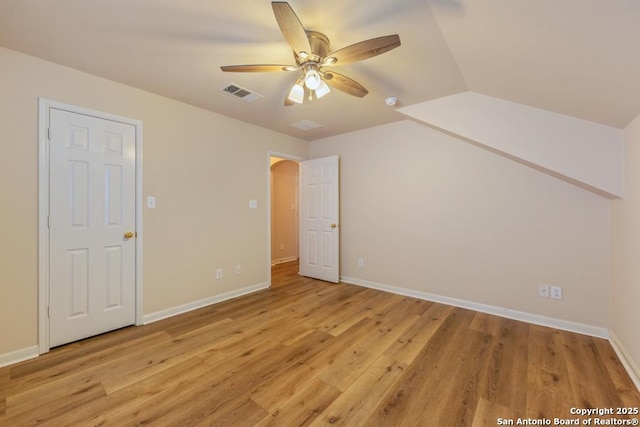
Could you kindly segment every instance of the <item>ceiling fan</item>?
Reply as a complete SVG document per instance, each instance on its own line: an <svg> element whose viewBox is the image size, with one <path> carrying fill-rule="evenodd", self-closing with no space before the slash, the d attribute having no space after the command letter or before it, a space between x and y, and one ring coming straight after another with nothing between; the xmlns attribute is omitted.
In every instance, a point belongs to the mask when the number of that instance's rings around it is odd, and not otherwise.
<svg viewBox="0 0 640 427"><path fill-rule="evenodd" d="M285 99L284 105L289 106L295 103L303 103L305 96L310 100L323 97L330 92L329 86L354 96L363 97L368 93L367 89L357 82L346 76L324 68L328 66L336 66L364 60L382 54L401 45L398 34L379 37L359 42L333 52L329 51L329 39L322 33L305 29L288 3L276 1L271 3L276 20L284 37L293 50L295 65L260 64L223 66L221 70L227 72L255 72L298 71L302 72Z"/></svg>

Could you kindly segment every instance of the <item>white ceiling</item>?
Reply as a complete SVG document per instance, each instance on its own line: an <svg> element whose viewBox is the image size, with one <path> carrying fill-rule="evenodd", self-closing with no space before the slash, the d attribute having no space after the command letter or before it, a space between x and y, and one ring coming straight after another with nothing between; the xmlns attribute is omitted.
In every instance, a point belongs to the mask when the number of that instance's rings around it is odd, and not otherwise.
<svg viewBox="0 0 640 427"><path fill-rule="evenodd" d="M15 50L304 139L315 139L403 119L402 115L383 103L387 96L396 96L406 106L468 90L616 127L625 127L640 111L640 0L289 0L306 29L321 31L331 39L332 51L365 39L399 33L403 46L367 61L334 68L364 85L371 93L360 100L335 90L321 100L284 108L283 100L296 75L289 73L221 73L220 65L293 62L291 51L281 34L268 0L187 0L0 0L0 45ZM250 104L217 91L232 82L261 94L265 98ZM323 125L320 129L304 132L288 126L298 120L310 120Z"/></svg>

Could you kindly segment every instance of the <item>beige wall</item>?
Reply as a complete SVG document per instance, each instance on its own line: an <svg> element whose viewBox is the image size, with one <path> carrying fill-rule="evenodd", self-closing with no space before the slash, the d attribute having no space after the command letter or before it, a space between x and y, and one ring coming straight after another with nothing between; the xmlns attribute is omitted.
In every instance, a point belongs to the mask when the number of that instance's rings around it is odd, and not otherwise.
<svg viewBox="0 0 640 427"><path fill-rule="evenodd" d="M404 121L309 143L310 158L337 154L341 160L341 275L358 279L571 321L599 327L609 327L611 274L610 257L610 202L606 199L475 146L409 121ZM561 301L539 298L537 292L539 283L563 285L565 298ZM364 258L364 268L357 267L358 257Z"/></svg>
<svg viewBox="0 0 640 427"><path fill-rule="evenodd" d="M308 150L313 157L337 154L341 157L342 274L370 281L613 329L636 363L640 365L640 340L637 335L639 294L637 260L640 254L640 175L640 119L626 130L627 168L627 198L614 203L612 222L608 200L466 143L411 122L401 122L313 142ZM0 128L3 132L0 159L0 261L0 355L37 344L37 97L42 97L141 120L144 124L144 194L157 196L158 208L144 211L144 314L150 313L267 281L267 150L307 157L305 142L90 75L0 48ZM539 282L563 285L565 296L561 302L536 297ZM610 302L612 246L614 267L613 306ZM215 267L226 269L222 282L214 279ZM248 210L248 199L258 199L258 210ZM243 272L237 277L233 271L235 264L242 264ZM356 267L359 256L366 260L363 268Z"/></svg>
<svg viewBox="0 0 640 427"><path fill-rule="evenodd" d="M308 143L181 103L8 50L0 48L0 127L2 131L0 162L0 198L2 217L0 225L0 355L37 345L37 194L38 160L37 121L38 97L54 100L141 120L144 125L144 194L157 196L157 209L144 211L144 313L148 314L234 290L268 281L267 237L267 154L269 150L305 157ZM215 281L215 267L224 267L224 279ZM248 199L258 199L258 210L248 209ZM236 276L234 269L235 264L242 264L242 273ZM211 96L222 96L212 89Z"/></svg>
<svg viewBox="0 0 640 427"><path fill-rule="evenodd" d="M640 377L640 224L640 115L625 129L625 199L613 202L612 238L613 242L613 297L612 330L626 352L627 359L633 363L636 374Z"/></svg>
<svg viewBox="0 0 640 427"><path fill-rule="evenodd" d="M299 163L288 160L281 160L271 166L272 185L271 226L271 254L272 262L277 262L283 260L289 260L298 256L298 183Z"/></svg>

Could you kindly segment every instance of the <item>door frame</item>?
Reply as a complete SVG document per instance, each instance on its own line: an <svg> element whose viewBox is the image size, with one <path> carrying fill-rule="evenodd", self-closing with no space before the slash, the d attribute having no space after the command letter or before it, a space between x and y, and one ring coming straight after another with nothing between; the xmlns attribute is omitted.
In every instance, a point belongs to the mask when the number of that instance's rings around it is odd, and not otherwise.
<svg viewBox="0 0 640 427"><path fill-rule="evenodd" d="M299 172L301 169L301 162L302 162L308 159L301 157L292 155L273 151L267 151L266 163L267 183L267 196L266 200L267 218L267 272L268 286L271 287L272 283L271 266L272 262L271 257L272 257L271 248L272 241L271 228L271 223L272 219L271 212L271 197L272 193L271 182L271 157L276 157L297 162L299 165ZM300 186L298 186L298 200L300 200ZM298 221L298 235L300 232L300 221ZM299 216L301 211L298 207L298 214Z"/></svg>
<svg viewBox="0 0 640 427"><path fill-rule="evenodd" d="M135 169L135 216L137 237L135 243L135 325L143 324L142 294L143 284L143 248L142 159L143 125L140 120L133 119L73 105L42 98L38 98L38 235L38 345L39 355L50 351L50 336L48 311L49 299L49 281L50 277L49 260L49 229L48 225L49 209L49 187L50 183L49 164L50 157L49 148L48 130L50 119L49 109L53 108L65 111L128 124L135 127L135 150L136 154Z"/></svg>

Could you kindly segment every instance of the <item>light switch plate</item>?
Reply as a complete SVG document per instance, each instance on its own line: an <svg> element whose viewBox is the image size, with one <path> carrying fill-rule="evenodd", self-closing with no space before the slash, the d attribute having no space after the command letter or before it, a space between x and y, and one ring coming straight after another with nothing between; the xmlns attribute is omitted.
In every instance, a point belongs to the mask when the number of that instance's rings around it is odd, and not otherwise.
<svg viewBox="0 0 640 427"><path fill-rule="evenodd" d="M249 200L249 208L254 209L258 208L257 207L257 200L253 199L251 200Z"/></svg>
<svg viewBox="0 0 640 427"><path fill-rule="evenodd" d="M154 196L148 196L147 199L147 208L156 208L156 197Z"/></svg>

